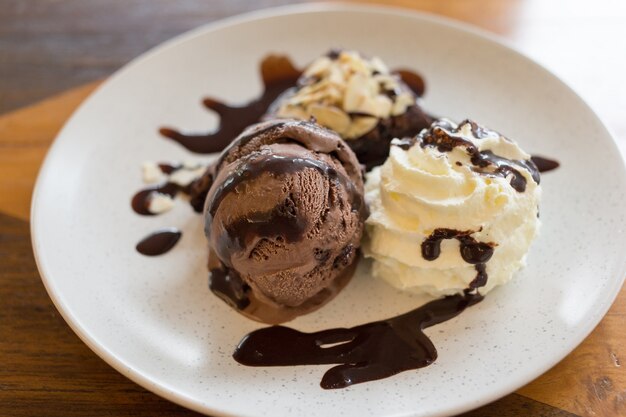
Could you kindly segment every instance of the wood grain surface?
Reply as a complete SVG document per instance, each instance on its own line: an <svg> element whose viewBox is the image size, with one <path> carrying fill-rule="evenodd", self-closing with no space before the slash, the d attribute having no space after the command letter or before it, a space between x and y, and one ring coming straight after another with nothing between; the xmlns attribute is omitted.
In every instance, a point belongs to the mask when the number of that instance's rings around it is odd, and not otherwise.
<svg viewBox="0 0 626 417"><path fill-rule="evenodd" d="M38 168L53 138L77 105L96 87L97 83L83 84L106 75L137 54L171 36L211 20L255 8L284 4L288 1L196 1L132 0L127 2L74 0L30 2L0 0L0 113L77 85L82 86L0 117L0 416L112 416L197 415L151 394L120 375L91 352L70 330L49 300L38 275L30 246L28 218L32 189ZM624 2L604 0L591 3L581 1L533 0L436 0L408 1L389 2L398 5L462 19L504 36L568 81L599 113L616 134L620 147L626 151L626 82L626 54L621 52L626 34ZM550 371L517 392L465 416L608 416L626 416L626 333L626 293L623 289L610 311L595 330L574 352Z"/></svg>

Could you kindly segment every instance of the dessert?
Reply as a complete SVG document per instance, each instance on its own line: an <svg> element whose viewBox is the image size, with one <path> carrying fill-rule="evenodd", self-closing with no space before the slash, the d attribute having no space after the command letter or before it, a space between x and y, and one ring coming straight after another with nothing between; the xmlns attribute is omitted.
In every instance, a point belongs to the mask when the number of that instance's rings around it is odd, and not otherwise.
<svg viewBox="0 0 626 417"><path fill-rule="evenodd" d="M374 259L372 274L403 290L428 293L434 296L448 295L479 288L482 295L511 279L512 275L525 264L526 254L539 228L538 207L541 191L538 171L530 156L514 142L493 131L467 120L458 125L446 120L438 120L414 138L394 139L387 162L369 174L366 187L366 197L371 213L366 226L369 238L365 246L365 255Z"/></svg>
<svg viewBox="0 0 626 417"><path fill-rule="evenodd" d="M292 118L303 120L314 118L318 123L335 131L341 135L355 152L359 161L369 169L384 162L388 154L390 141L396 137L412 136L429 125L432 120L421 108L418 103L419 96L423 95L424 85L420 77L407 71L399 73L391 72L379 57L368 59L354 51L331 51L330 53L315 60L304 70L295 87L288 89L270 106L266 119L278 118Z"/></svg>
<svg viewBox="0 0 626 417"><path fill-rule="evenodd" d="M273 323L284 321L317 308L330 299L346 282L357 259L363 225L367 213L363 200L363 180L360 166L352 151L336 133L310 122L289 120L280 120L260 123L249 127L225 150L201 181L209 187L204 210L206 235L209 241L210 286L221 297L248 316L261 321Z"/></svg>
<svg viewBox="0 0 626 417"><path fill-rule="evenodd" d="M418 105L425 86L419 76L407 71L390 72L378 58L367 59L351 51L333 51L299 72L285 56L269 56L260 65L264 89L262 95L244 106L232 106L210 98L203 103L221 117L218 130L205 134L187 134L164 126L160 133L198 154L225 150L209 168L193 164L144 164L144 180L161 183L136 193L131 206L142 215L159 214L172 208L177 194L187 195L194 211L203 213L209 246L210 289L235 309L254 320L275 324L315 310L331 299L349 280L357 262L361 236L365 226L370 234L364 248L373 261L373 274L402 289L441 297L400 315L350 328L333 328L307 334L281 325L258 329L243 337L232 357L247 366L334 364L320 381L323 388L340 388L427 366L437 359L437 350L422 330L452 318L483 299L485 293L508 280L524 263L527 250L539 227L537 206L541 192L538 172L557 168L558 162L528 155L510 140L469 120L458 125L443 119L434 122ZM177 228L166 228L149 235L136 246L139 252L150 256L162 254L174 246L182 234ZM369 168L384 163L369 174L365 196L373 211L364 226L368 211L364 199L363 176L359 162Z"/></svg>

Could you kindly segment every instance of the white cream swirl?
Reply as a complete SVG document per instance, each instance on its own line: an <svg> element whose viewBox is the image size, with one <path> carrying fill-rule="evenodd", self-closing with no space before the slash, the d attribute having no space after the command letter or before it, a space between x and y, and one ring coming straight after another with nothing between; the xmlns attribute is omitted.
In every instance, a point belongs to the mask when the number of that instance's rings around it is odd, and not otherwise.
<svg viewBox="0 0 626 417"><path fill-rule="evenodd" d="M426 260L422 255L422 243L437 229L452 229L472 232L470 236L476 241L493 244L493 255L486 263L487 283L479 289L483 294L511 279L512 275L525 264L526 253L539 228L538 210L541 188L532 175L532 163L525 162L531 158L517 144L499 134L467 121L458 126L442 119L420 133L415 144L409 147L406 140L393 139L388 161L368 174L365 191L371 214L366 223L368 238L364 246L365 255L374 259L373 274L400 289L415 292L426 292L436 296L458 293L467 288L477 275L477 268L463 259L460 253L460 243L454 239L442 240L440 256L433 260ZM523 192L511 185L516 174L518 182L526 183ZM484 156L492 162L482 162Z"/></svg>

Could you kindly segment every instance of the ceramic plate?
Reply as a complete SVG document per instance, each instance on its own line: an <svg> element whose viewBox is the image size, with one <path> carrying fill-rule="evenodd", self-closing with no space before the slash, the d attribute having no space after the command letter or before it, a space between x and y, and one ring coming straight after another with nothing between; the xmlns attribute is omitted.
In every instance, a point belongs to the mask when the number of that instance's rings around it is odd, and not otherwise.
<svg viewBox="0 0 626 417"><path fill-rule="evenodd" d="M110 78L79 108L57 138L40 173L32 206L32 237L38 265L49 294L67 322L89 347L122 374L157 394L185 406L208 414L245 416L314 415L438 416L458 413L497 399L534 379L568 354L599 322L620 289L625 272L626 184L624 165L608 131L591 109L568 87L542 67L482 32L441 18L395 9L323 5L270 10L225 20L187 33L141 56ZM528 255L528 266L509 284L490 293L484 301L453 320L426 330L439 350L439 359L430 367L339 390L322 390L319 383L328 366L253 368L239 365L230 357L241 336L261 326L235 313L207 289L206 250L200 217L182 202L164 216L138 217L130 208L130 197L141 187L140 164L146 160L182 160L195 157L181 147L158 136L157 128L165 124L203 131L216 126L217 118L202 108L199 100L208 94L236 104L254 98L261 90L257 64L269 52L286 53L301 66L333 47L351 48L382 57L390 66L414 68L427 79L426 110L458 120L471 117L517 140L527 151L559 159L563 167L543 176L542 231ZM352 282L336 299L321 310L289 323L302 331L357 325L405 312L425 302L423 298L402 294L371 277L364 262ZM139 255L133 247L140 238L162 226L178 226L185 233L176 248L164 256L151 258Z"/></svg>

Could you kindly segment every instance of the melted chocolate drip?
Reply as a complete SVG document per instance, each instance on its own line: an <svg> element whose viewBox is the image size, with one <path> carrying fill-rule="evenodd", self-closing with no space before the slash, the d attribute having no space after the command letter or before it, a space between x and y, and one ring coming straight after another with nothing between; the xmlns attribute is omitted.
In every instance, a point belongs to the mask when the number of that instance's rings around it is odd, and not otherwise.
<svg viewBox="0 0 626 417"><path fill-rule="evenodd" d="M261 96L257 99L244 106L230 106L212 98L203 99L204 106L216 112L220 118L219 128L214 132L206 134L186 134L171 128L164 127L159 130L162 135L177 142L192 152L201 153L210 153L222 151L245 127L257 122L276 98L287 89L295 85L301 72L295 68L287 57L270 55L261 62L261 72L264 90Z"/></svg>
<svg viewBox="0 0 626 417"><path fill-rule="evenodd" d="M209 250L209 287L213 293L237 311L249 318L267 324L279 324L316 310L326 304L345 287L352 277L358 263L358 251L350 243L332 263L337 268L343 268L339 275L327 286L299 306L293 307L268 303L266 299L260 299L251 288L236 271L224 265L218 258L213 250ZM322 259L330 260L328 254L325 258L323 253L319 253ZM350 263L352 255L354 258Z"/></svg>
<svg viewBox="0 0 626 417"><path fill-rule="evenodd" d="M404 69L394 70L394 73L398 74L403 82L412 90L417 97L422 97L425 92L425 82L423 78L418 74L412 71Z"/></svg>
<svg viewBox="0 0 626 417"><path fill-rule="evenodd" d="M479 294L468 292L462 295L455 295L432 301L403 315L350 328L337 328L311 333L304 333L284 326L275 326L256 330L244 337L235 350L233 357L239 363L250 366L283 366L306 365L339 364L325 373L320 384L322 388L329 389L343 388L351 385L389 377L398 373L427 366L434 362L437 357L437 351L430 339L423 333L424 329L451 319L469 307L481 301L483 297Z"/></svg>
<svg viewBox="0 0 626 417"><path fill-rule="evenodd" d="M488 279L488 275L486 272L486 267L485 263L479 263L474 266L477 272L476 278L470 282L469 287L470 289L474 289L485 286Z"/></svg>
<svg viewBox="0 0 626 417"><path fill-rule="evenodd" d="M561 165L558 161L550 159L535 155L534 154L531 158L532 161L540 173L541 173L553 170L559 167Z"/></svg>
<svg viewBox="0 0 626 417"><path fill-rule="evenodd" d="M244 283L240 276L233 269L226 269L214 268L210 270L209 285L210 290L220 298L232 307L238 310L242 310L250 305L250 300L249 296L250 292L250 287Z"/></svg>
<svg viewBox="0 0 626 417"><path fill-rule="evenodd" d="M469 288L474 289L485 285L488 277L486 270L485 263L492 257L495 244L476 241L471 235L474 231L460 231L452 229L440 228L435 230L421 243L421 250L423 258L429 261L433 261L439 257L441 252L441 242L445 239L455 239L459 241L460 245L460 252L462 257L467 263L474 264L477 272L476 278L470 283Z"/></svg>
<svg viewBox="0 0 626 417"><path fill-rule="evenodd" d="M163 254L167 252L174 247L182 235L182 232L175 228L166 228L157 231L147 236L136 245L136 250L140 253L147 256L155 256Z"/></svg>

